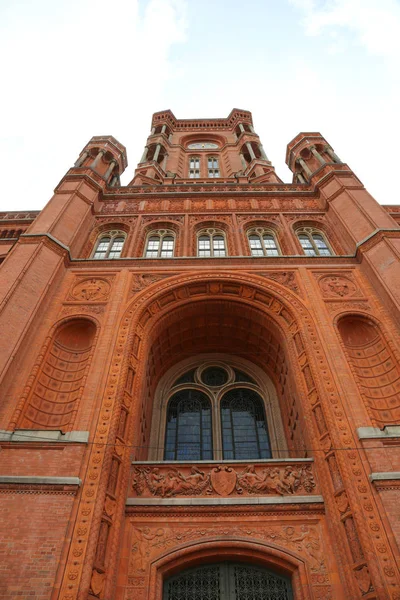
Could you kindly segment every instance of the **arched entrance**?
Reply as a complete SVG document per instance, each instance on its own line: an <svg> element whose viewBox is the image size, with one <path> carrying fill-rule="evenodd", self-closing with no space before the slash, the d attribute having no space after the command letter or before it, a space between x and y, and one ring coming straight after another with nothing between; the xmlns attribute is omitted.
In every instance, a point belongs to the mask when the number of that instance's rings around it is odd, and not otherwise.
<svg viewBox="0 0 400 600"><path fill-rule="evenodd" d="M164 583L163 600L292 600L293 596L290 579L265 568L244 563L223 562L198 566L168 578Z"/></svg>

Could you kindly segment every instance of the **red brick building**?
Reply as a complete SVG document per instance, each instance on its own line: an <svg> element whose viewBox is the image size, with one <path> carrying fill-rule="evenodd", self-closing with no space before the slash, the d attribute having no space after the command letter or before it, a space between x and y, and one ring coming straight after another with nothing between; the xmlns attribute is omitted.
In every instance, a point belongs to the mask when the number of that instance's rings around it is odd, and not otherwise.
<svg viewBox="0 0 400 600"><path fill-rule="evenodd" d="M400 206L380 206L319 133L301 133L288 145L286 161L294 176L291 184L282 183L261 144L248 111L234 109L226 119L179 120L169 110L154 114L146 148L129 186L120 186L120 176L127 166L126 149L112 137L93 137L64 177L41 212L0 214L1 285L0 340L0 598L150 600L400 599L399 553L400 531L400 338L398 329L400 301Z"/></svg>

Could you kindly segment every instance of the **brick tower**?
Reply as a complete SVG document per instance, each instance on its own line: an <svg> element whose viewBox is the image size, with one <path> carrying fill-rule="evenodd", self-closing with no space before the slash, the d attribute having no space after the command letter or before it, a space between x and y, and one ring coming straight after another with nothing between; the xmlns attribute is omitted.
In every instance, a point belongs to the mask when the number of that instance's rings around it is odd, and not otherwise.
<svg viewBox="0 0 400 600"><path fill-rule="evenodd" d="M0 598L36 598L42 600L349 600L400 600L399 550L400 524L400 206L380 206L319 133L301 133L288 145L286 161L294 176L291 185L281 182L259 139L248 111L234 109L226 119L178 120L170 110L154 114L146 146L129 186L121 186L120 176L127 166L126 149L111 136L93 137L56 188L54 196L41 212L0 214L0 397Z"/></svg>

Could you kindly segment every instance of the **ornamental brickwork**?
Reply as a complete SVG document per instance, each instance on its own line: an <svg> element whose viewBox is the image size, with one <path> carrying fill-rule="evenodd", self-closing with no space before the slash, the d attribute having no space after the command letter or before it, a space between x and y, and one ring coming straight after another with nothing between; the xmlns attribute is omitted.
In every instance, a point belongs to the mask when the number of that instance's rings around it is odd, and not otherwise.
<svg viewBox="0 0 400 600"><path fill-rule="evenodd" d="M288 144L286 161L293 174L293 183L282 183L259 139L248 111L234 109L226 119L179 120L168 110L154 114L144 152L128 186L121 186L120 176L127 167L126 149L111 136L93 137L54 190L54 195L41 212L0 214L0 396L0 596L60 600L165 600L178 588L183 599L272 598L274 584L296 600L400 600L400 334L400 206L380 206L318 132L301 133ZM215 583L204 583L203 566L209 565Z"/></svg>

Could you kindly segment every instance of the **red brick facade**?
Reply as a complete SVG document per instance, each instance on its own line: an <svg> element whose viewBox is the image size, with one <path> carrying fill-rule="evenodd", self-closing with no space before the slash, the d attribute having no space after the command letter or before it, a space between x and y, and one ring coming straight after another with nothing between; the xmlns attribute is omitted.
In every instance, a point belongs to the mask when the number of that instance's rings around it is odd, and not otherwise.
<svg viewBox="0 0 400 600"><path fill-rule="evenodd" d="M226 119L178 120L169 110L153 115L151 135L131 183L123 188L119 179L127 164L125 148L112 137L93 137L56 188L54 196L40 213L0 213L0 307L0 598L139 600L161 600L171 577L202 565L229 563L251 564L288 578L295 600L380 599L400 600L399 548L400 542L400 206L380 206L319 133L300 133L287 147L287 163L293 174L293 184L284 184L276 174L254 130L250 112L234 109ZM185 389L202 393L210 409L212 452L207 459L170 459L166 435L172 396ZM268 427L272 458L229 458L222 405L225 395L246 389L259 397ZM206 388L202 375L212 365L225 372L226 382Z"/></svg>

